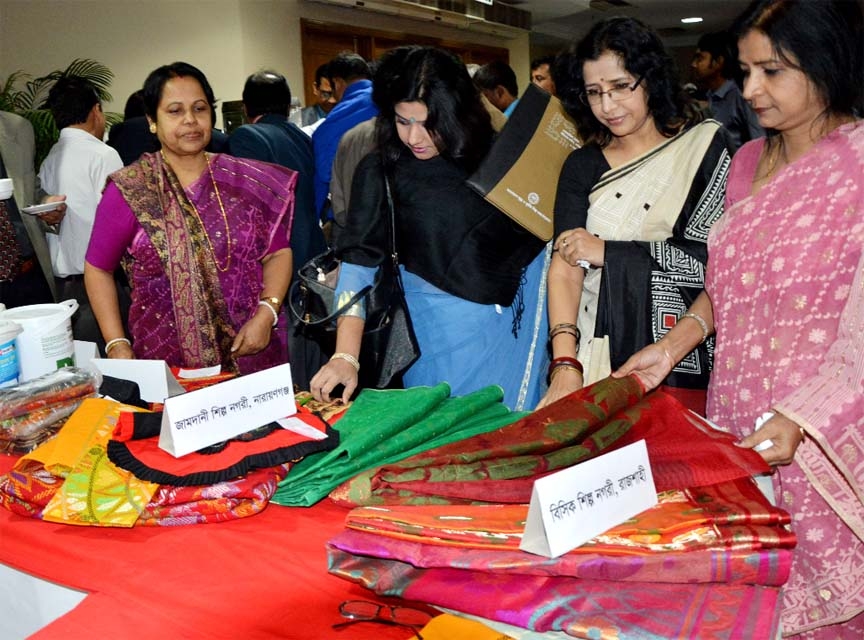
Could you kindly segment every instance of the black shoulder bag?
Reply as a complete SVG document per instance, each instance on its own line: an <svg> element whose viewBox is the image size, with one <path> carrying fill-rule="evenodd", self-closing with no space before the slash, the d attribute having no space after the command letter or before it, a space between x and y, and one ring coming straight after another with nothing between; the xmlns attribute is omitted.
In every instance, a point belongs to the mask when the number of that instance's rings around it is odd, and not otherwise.
<svg viewBox="0 0 864 640"><path fill-rule="evenodd" d="M364 287L342 306L336 307L335 290L340 262L331 250L314 258L301 267L292 289L297 289L299 304L295 307L293 295L287 296L289 309L307 337L318 342L325 353L331 354L335 352L336 322L340 315L364 298L366 302L366 317L360 355L359 387L386 388L399 384L401 375L420 357L420 351L408 311L399 267L395 233L395 211L389 181L385 174L385 186L389 210L390 230L390 258L379 267L372 285Z"/></svg>

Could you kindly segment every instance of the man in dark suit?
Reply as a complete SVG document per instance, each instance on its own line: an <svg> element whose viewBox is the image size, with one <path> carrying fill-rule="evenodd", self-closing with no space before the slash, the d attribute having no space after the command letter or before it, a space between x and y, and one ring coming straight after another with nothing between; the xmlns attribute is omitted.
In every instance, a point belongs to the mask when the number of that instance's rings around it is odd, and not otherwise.
<svg viewBox="0 0 864 640"><path fill-rule="evenodd" d="M293 253L294 279L298 269L314 256L325 251L326 246L315 207L313 186L314 162L311 139L288 119L292 93L284 76L272 71L262 71L249 76L245 84L242 97L244 110L249 124L243 125L232 132L228 141L228 152L234 156L259 160L281 165L298 172L290 245ZM293 381L303 390L308 390L308 381L326 360L314 343L309 343L295 330L288 329Z"/></svg>

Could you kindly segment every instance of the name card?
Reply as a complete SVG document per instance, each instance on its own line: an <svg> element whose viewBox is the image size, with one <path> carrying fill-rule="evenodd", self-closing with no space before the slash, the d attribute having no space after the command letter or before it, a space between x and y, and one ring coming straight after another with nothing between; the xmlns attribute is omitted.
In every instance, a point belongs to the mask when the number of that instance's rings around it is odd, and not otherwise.
<svg viewBox="0 0 864 640"><path fill-rule="evenodd" d="M141 399L146 402L161 403L169 397L186 393L183 388L176 379L164 360L94 358L90 363L103 374L138 383Z"/></svg>
<svg viewBox="0 0 864 640"><path fill-rule="evenodd" d="M236 378L178 396L168 398L165 402L158 446L176 457L182 456L296 413L296 407L289 364L284 364L252 374Z"/></svg>
<svg viewBox="0 0 864 640"><path fill-rule="evenodd" d="M552 558L562 555L656 504L657 496L644 439L618 450L608 453L535 481L532 493L526 525L520 545L522 550Z"/></svg>

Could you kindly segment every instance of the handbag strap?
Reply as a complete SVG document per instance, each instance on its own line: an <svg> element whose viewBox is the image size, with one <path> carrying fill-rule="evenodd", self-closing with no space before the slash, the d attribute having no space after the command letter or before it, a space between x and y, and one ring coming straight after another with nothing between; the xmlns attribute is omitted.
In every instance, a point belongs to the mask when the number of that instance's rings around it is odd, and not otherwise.
<svg viewBox="0 0 864 640"><path fill-rule="evenodd" d="M357 292L344 304L326 316L318 320L305 320L302 312L295 305L293 301L295 296L293 294L302 283L297 279L291 286L291 290L286 298L287 305L293 317L302 323L307 326L318 326L327 324L334 321L346 311L359 302L376 287L378 286L380 279L380 275L372 285L367 285Z"/></svg>
<svg viewBox="0 0 864 640"><path fill-rule="evenodd" d="M389 178L385 170L384 175L385 187L390 219L390 247L391 257L394 269L399 265L398 254L396 246L395 215L395 209L393 201Z"/></svg>

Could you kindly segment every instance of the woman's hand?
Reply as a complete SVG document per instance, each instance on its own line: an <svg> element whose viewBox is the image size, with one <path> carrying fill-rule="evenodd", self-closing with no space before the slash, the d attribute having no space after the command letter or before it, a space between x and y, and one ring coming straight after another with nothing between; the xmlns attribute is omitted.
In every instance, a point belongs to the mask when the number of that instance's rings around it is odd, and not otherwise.
<svg viewBox="0 0 864 640"><path fill-rule="evenodd" d="M793 460L797 448L805 438L798 424L783 415L776 414L764 423L762 427L739 442L738 446L746 448L752 448L764 441L770 439L774 445L759 452L765 461L772 466L790 464Z"/></svg>
<svg viewBox="0 0 864 640"><path fill-rule="evenodd" d="M587 231L583 228L578 228L563 232L559 235L554 247L565 261L572 266L584 266L584 261L596 267L602 266L605 258L605 241Z"/></svg>
<svg viewBox="0 0 864 640"><path fill-rule="evenodd" d="M330 402L331 398L330 393L340 384L345 386L341 397L342 402L347 404L358 384L358 372L352 364L345 359L334 358L323 366L310 381L310 391L315 399L319 401Z"/></svg>
<svg viewBox="0 0 864 640"><path fill-rule="evenodd" d="M631 374L636 374L648 390L656 388L669 375L676 363L662 344L659 342L648 345L634 354L617 370L610 375L615 378L621 378Z"/></svg>
<svg viewBox="0 0 864 640"><path fill-rule="evenodd" d="M543 408L568 395L580 389L584 386L584 382L582 374L575 370L564 368L555 372L548 389L546 393L534 410Z"/></svg>
<svg viewBox="0 0 864 640"><path fill-rule="evenodd" d="M241 327L232 344L231 352L234 357L251 355L259 352L269 344L272 330L273 316L269 310L260 305L255 315Z"/></svg>

